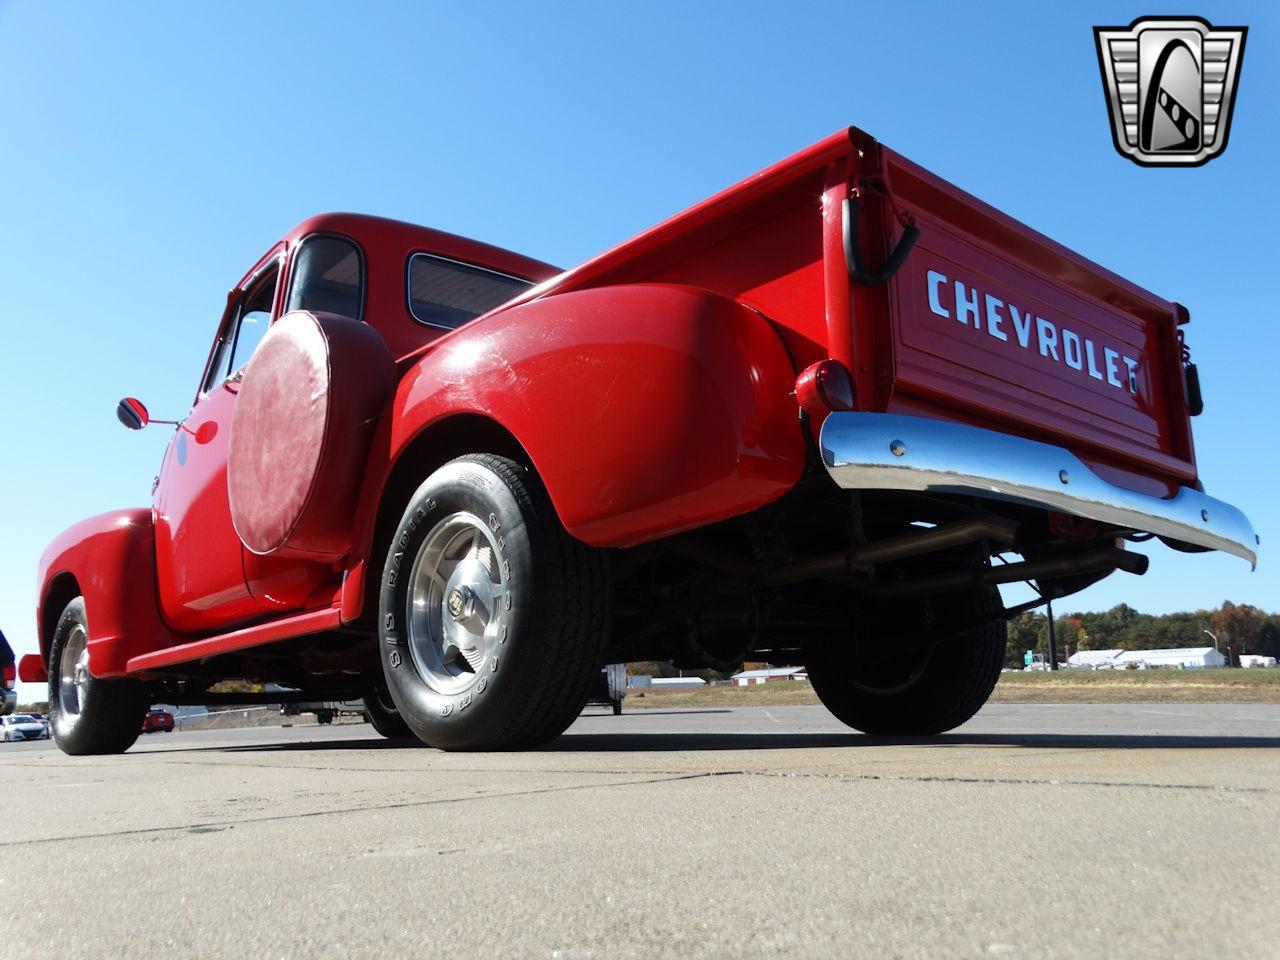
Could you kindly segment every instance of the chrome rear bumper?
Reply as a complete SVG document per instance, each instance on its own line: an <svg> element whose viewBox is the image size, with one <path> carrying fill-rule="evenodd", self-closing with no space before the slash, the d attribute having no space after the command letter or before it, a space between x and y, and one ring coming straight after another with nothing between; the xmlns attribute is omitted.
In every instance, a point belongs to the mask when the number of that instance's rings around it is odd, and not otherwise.
<svg viewBox="0 0 1280 960"><path fill-rule="evenodd" d="M1068 449L962 424L894 414L832 413L821 428L820 445L824 463L837 484L848 489L927 491L998 499L1058 511L1241 556L1256 567L1256 549L1260 541L1245 514L1234 507L1185 486L1172 498L1162 499L1114 485L1098 476Z"/></svg>

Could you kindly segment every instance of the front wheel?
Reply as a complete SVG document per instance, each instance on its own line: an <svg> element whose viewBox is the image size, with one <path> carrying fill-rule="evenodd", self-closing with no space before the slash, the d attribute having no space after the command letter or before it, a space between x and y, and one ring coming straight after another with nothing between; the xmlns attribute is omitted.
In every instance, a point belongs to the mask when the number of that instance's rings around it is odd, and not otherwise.
<svg viewBox="0 0 1280 960"><path fill-rule="evenodd" d="M374 728L377 733L388 739L399 739L413 736L408 725L400 715L384 683L380 680L368 686L364 694L365 718Z"/></svg>
<svg viewBox="0 0 1280 960"><path fill-rule="evenodd" d="M974 592L943 595L909 603L865 603L854 609L848 636L828 638L808 651L808 675L822 703L842 722L865 733L885 735L932 735L955 728L970 719L988 699L999 676L1004 658L1006 630L1003 620L997 618L1004 608L994 587Z"/></svg>
<svg viewBox="0 0 1280 960"><path fill-rule="evenodd" d="M609 585L605 555L568 536L532 472L510 459L492 455L468 455L447 463L428 478L410 498L385 561L380 598L380 645L387 686L398 711L411 730L428 745L449 750L519 749L542 743L560 734L581 712L604 654L609 624Z"/></svg>
<svg viewBox="0 0 1280 960"><path fill-rule="evenodd" d="M128 749L140 735L148 706L145 687L136 680L96 678L89 671L87 618L83 598L77 597L66 606L56 626L50 652L48 693L50 708L50 726L55 742L63 752L73 755L121 753Z"/></svg>

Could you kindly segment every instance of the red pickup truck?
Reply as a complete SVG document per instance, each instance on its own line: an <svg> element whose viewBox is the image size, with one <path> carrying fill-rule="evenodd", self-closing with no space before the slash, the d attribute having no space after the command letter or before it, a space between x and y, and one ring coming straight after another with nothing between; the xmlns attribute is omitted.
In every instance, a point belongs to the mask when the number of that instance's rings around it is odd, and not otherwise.
<svg viewBox="0 0 1280 960"><path fill-rule="evenodd" d="M308 700L364 699L379 730L447 749L518 749L556 737L580 711L602 663L649 659L728 669L746 659L805 665L822 702L850 726L873 733L933 734L965 722L987 699L1003 662L1006 610L996 586L1030 580L1045 599L1068 595L1116 571L1143 574L1147 559L1124 546L1155 537L1179 551L1224 550L1254 563L1257 538L1241 511L1207 496L1198 479L1189 420L1202 404L1183 331L1189 312L1097 266L936 177L855 128L840 132L569 271L470 240L375 217L331 213L303 222L263 255L231 290L189 414L176 425L148 506L97 516L64 532L40 559L37 654L23 659L22 678L48 681L55 739L70 754L123 751L137 738L147 703L212 703L255 695L206 692L223 679L286 685ZM130 428L148 424L146 407L126 398L117 413Z"/></svg>

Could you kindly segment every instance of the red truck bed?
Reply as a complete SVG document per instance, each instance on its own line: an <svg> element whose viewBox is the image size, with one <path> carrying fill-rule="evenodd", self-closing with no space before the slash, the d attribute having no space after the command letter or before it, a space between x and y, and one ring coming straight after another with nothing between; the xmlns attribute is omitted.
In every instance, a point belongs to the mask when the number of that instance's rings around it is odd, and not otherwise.
<svg viewBox="0 0 1280 960"><path fill-rule="evenodd" d="M966 422L1065 446L1110 481L1161 496L1196 480L1177 324L1180 307L1135 286L924 170L855 128L843 131L627 241L534 292L532 296L607 284L662 281L700 286L740 299L780 324L799 365L830 357L844 361L854 375L859 410L909 413ZM851 284L842 245L846 199L861 210L858 241L868 262L880 264L902 235L904 221L916 223L920 237L898 273L884 286Z"/></svg>

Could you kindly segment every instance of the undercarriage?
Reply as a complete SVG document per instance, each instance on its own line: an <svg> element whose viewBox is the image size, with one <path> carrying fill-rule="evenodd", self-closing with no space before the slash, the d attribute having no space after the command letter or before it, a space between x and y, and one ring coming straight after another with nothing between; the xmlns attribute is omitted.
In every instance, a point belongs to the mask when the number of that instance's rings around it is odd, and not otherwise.
<svg viewBox="0 0 1280 960"><path fill-rule="evenodd" d="M1028 603L983 614L972 623L947 623L947 632L967 630L1078 591L1118 570L1140 575L1146 571L1147 557L1124 550L1125 538L1139 539L1136 534L1037 510L972 498L893 492L844 492L818 474L780 502L749 515L655 544L620 552L615 558L615 624L610 661L669 660L684 668L736 669L744 660L762 660L779 665L802 664L813 638L849 631L861 611L901 608L905 612L940 595L973 593L1006 583L1028 582L1039 596Z"/></svg>

